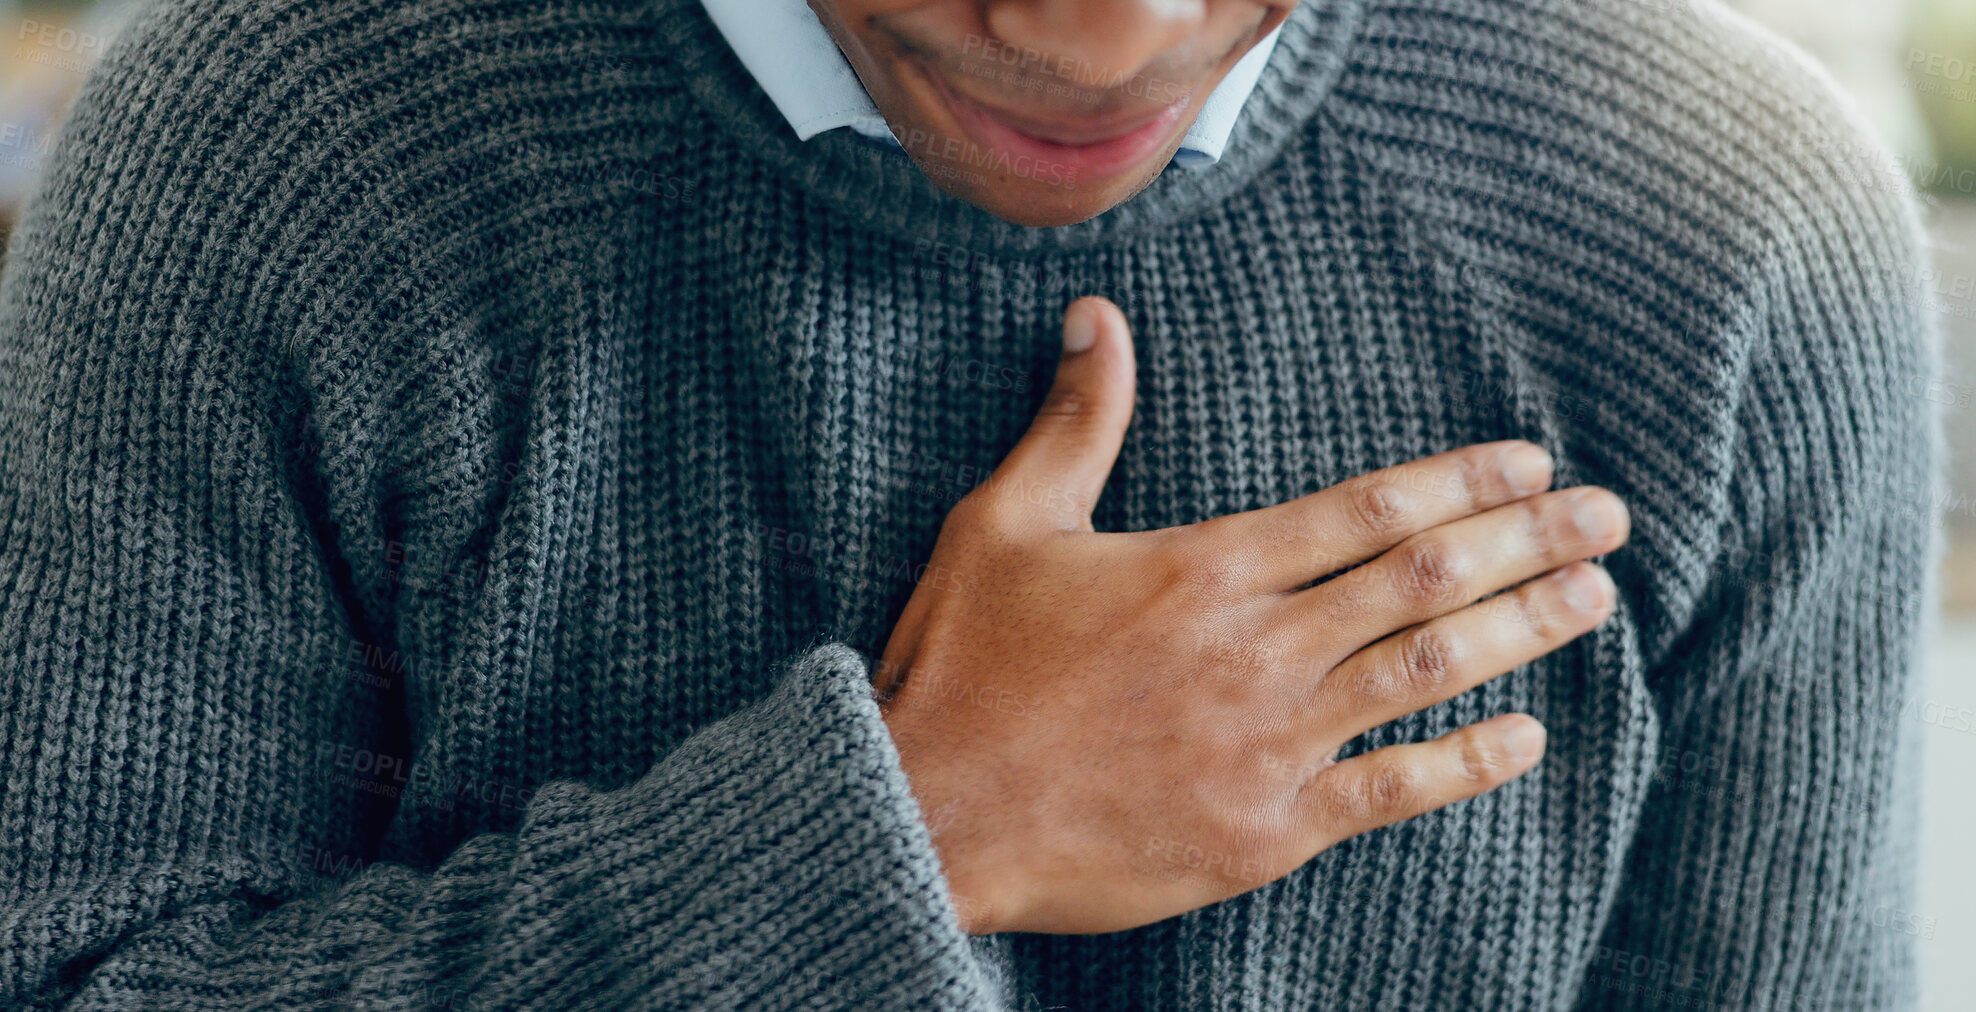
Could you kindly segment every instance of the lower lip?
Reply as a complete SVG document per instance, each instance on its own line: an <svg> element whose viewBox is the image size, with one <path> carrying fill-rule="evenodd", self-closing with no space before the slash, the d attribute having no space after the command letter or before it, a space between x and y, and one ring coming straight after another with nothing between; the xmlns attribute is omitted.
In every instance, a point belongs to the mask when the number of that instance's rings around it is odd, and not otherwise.
<svg viewBox="0 0 1976 1012"><path fill-rule="evenodd" d="M1131 168L1156 153L1170 137L1188 104L1185 100L1173 104L1146 123L1116 137L1088 144L1061 144L1033 137L1007 126L988 111L947 88L936 75L921 67L919 72L942 97L965 132L976 142L1019 159L1035 161L1038 171L1022 173L1055 180L1066 176L1069 182L1107 178Z"/></svg>

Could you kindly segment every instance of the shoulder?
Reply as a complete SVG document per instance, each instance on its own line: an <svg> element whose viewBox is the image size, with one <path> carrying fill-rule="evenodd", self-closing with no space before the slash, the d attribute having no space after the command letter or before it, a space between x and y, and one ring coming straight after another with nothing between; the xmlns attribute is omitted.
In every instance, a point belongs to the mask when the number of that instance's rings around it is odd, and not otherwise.
<svg viewBox="0 0 1976 1012"><path fill-rule="evenodd" d="M1475 229L1511 230L1535 225L1574 230L1588 253L1611 259L1610 269L1685 269L1695 285L1747 289L1809 233L1863 229L1905 238L1912 225L1907 189L1888 155L1825 73L1803 53L1713 0L1445 0L1400 4L1370 0L1352 66L1342 75L1332 113L1355 135L1355 148L1413 209Z"/></svg>
<svg viewBox="0 0 1976 1012"><path fill-rule="evenodd" d="M57 135L0 271L0 338L8 364L97 384L75 396L103 400L191 374L238 398L227 425L274 427L288 444L318 437L358 476L338 478L357 491L381 486L379 475L417 476L412 437L476 424L460 389L521 397L504 366L550 329L515 324L516 319L575 319L567 307L608 281L610 246L584 230L616 227L620 190L634 191L651 98L664 86L644 6L633 2L402 0L152 0L129 21L86 80ZM104 369L76 368L84 359L115 361L116 389Z"/></svg>
<svg viewBox="0 0 1976 1012"><path fill-rule="evenodd" d="M380 402L396 405L389 387L448 363L501 361L521 353L499 345L541 336L508 321L541 305L569 305L575 287L603 285L614 235L651 185L647 140L675 73L661 65L647 4L631 0L153 0L138 11L91 72L51 146L41 184L25 209L0 278L0 322L49 361L110 342L141 369L164 374L190 355L215 355L235 368L289 373L318 402Z"/></svg>
<svg viewBox="0 0 1976 1012"><path fill-rule="evenodd" d="M298 284L350 268L384 233L481 221L500 209L519 214L517 192L539 198L546 189L594 186L601 132L637 106L639 84L661 88L645 6L627 1L473 3L460 0L157 0L141 7L90 73L51 147L43 180L23 216L24 241L57 233L62 247L128 244L147 231L174 237L161 254L220 273L243 270Z"/></svg>
<svg viewBox="0 0 1976 1012"><path fill-rule="evenodd" d="M1813 587L1853 551L1832 549L1846 539L1889 537L1886 525L1915 525L1937 451L1925 392L1937 352L1922 298L1925 259L1915 200L1894 162L1825 73L1800 52L1710 0L1428 0L1403 4L1372 1L1330 115L1428 256L1451 266L1447 306L1528 393L1518 424L1549 437L1580 480L1609 485L1633 506L1635 538L1614 569L1627 569L1652 658L1736 588L1733 577L1755 555Z"/></svg>

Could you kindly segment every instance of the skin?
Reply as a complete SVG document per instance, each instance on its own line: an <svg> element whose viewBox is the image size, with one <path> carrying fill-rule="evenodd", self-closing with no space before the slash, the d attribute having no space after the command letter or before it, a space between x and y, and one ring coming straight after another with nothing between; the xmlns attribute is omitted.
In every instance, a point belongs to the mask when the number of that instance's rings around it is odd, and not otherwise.
<svg viewBox="0 0 1976 1012"><path fill-rule="evenodd" d="M812 7L911 156L937 186L1008 221L1031 226L1066 225L1091 218L1139 193L1166 167L1205 100L1244 54L1289 16L1294 0L812 0ZM994 144L977 139L943 98L935 81L983 104L1051 124L1138 118L1178 100L1186 103L1164 142L1126 168L1104 175L1027 166L979 165L959 159L956 152L980 152Z"/></svg>
<svg viewBox="0 0 1976 1012"><path fill-rule="evenodd" d="M1368 730L1457 695L1567 644L1611 615L1616 589L1592 558L1622 546L1630 527L1623 503L1600 487L1550 491L1550 457L1521 440L1470 446L1373 473L1283 504L1174 529L1098 534L1089 519L1130 423L1136 373L1130 332L1116 305L1089 297L1070 305L1058 375L1030 429L989 480L956 505L944 522L927 571L958 576L919 584L872 675L881 710L942 862L957 918L968 932L1098 933L1138 927L1252 890L1287 874L1340 841L1500 787L1541 761L1546 731L1528 714L1504 714L1440 737L1335 760L1340 747ZM1165 167L1208 94L1239 58L1290 14L1296 0L810 0L916 163L945 190L1018 225L1055 226L1086 220L1136 195ZM952 91L1056 142L1107 137L1168 107L1137 156L1074 177L964 156L992 148L997 135L957 112ZM1040 150L1019 137L1006 150Z"/></svg>
<svg viewBox="0 0 1976 1012"><path fill-rule="evenodd" d="M1341 840L1492 790L1530 769L1543 755L1545 731L1530 715L1504 714L1429 742L1391 746L1336 762L1338 748L1367 730L1456 695L1565 645L1611 615L1616 593L1608 574L1587 559L1625 543L1629 519L1618 497L1596 486L1549 492L1551 458L1521 440L1472 446L1373 473L1277 506L1147 533L1095 533L1089 518L1129 426L1135 379L1131 336L1117 306L1096 297L1077 300L1066 314L1067 351L1033 425L992 476L949 512L928 569L960 576L916 587L873 674L881 709L940 855L960 923L970 932L1098 933L1145 925L1258 887L1283 876Z"/></svg>

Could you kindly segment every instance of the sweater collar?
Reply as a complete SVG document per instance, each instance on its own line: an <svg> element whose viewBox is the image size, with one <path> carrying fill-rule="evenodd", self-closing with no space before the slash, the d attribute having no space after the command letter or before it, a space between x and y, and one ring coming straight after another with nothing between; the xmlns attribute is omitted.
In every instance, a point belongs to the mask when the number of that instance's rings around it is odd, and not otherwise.
<svg viewBox="0 0 1976 1012"><path fill-rule="evenodd" d="M827 31L804 0L702 0L707 12L749 74L755 79L800 139L806 141L827 130L848 127L859 134L897 146L896 138ZM1255 44L1212 91L1174 156L1174 163L1186 168L1204 168L1220 160L1239 116L1281 34L1280 27Z"/></svg>
<svg viewBox="0 0 1976 1012"><path fill-rule="evenodd" d="M678 66L678 80L707 115L710 127L727 138L736 154L843 219L842 223L897 240L942 243L974 250L1018 254L1096 246L1163 227L1236 197L1290 145L1303 142L1305 127L1339 79L1360 26L1365 0L1303 0L1276 32L1278 40L1258 76L1218 162L1196 172L1170 166L1137 196L1087 221L1063 227L1028 227L1007 222L937 188L900 149L874 144L848 130L824 130L804 142L730 46L700 0L652 0L660 53Z"/></svg>

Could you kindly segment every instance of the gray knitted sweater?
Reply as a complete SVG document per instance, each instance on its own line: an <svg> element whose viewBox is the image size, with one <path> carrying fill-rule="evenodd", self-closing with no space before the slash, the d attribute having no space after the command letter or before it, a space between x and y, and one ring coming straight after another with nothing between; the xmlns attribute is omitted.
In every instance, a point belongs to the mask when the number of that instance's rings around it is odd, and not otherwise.
<svg viewBox="0 0 1976 1012"><path fill-rule="evenodd" d="M1713 7L1567 0L1308 0L1292 19L1221 165L1166 173L1140 197L1084 225L1021 229L940 194L908 160L843 132L799 144L692 0L156 0L88 80L0 278L0 1004L83 1008L1217 1010L1898 1009L1912 1003L1912 664L1930 593L1939 438L1911 207L1822 78ZM1349 841L1254 893L1138 930L1098 936L964 936L866 681L950 506L1012 446L1048 386L1064 303L1089 291L1120 302L1140 340L1139 412L1095 521L1102 530L1150 529L1273 504L1368 470L1480 440L1531 437L1555 451L1561 484L1602 482L1632 506L1633 542L1609 558L1623 601L1599 631L1476 691L1366 734L1348 754L1521 708L1551 728L1547 761L1502 791Z"/></svg>

